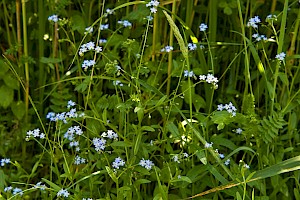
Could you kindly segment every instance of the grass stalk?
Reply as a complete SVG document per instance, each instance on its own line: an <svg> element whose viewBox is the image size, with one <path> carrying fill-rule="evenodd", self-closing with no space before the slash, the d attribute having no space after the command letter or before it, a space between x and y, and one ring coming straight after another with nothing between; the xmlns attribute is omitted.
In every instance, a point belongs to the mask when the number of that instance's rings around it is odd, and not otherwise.
<svg viewBox="0 0 300 200"><path fill-rule="evenodd" d="M44 4L44 0L40 0L39 2L38 0L38 14L39 18L38 19L39 23L38 32L39 37L38 38L38 46L39 58L43 57L44 55L45 47L44 43L43 36L45 32L45 15ZM39 82L38 84L40 88L39 96L39 100L40 104L39 107L40 109L38 110L43 111L43 106L44 92L45 88L43 87L46 83L45 68L45 64L41 62L39 62Z"/></svg>
<svg viewBox="0 0 300 200"><path fill-rule="evenodd" d="M286 24L287 18L288 4L288 0L285 0L284 5L284 6L281 23L280 30L280 32L278 44L277 54L281 53L283 48L285 33ZM282 62L278 61L277 62L275 71L274 76L273 86L271 96L272 94L271 101L271 106L270 110L272 114L274 111L274 106L276 94L276 90L277 82L279 74L279 70Z"/></svg>
<svg viewBox="0 0 300 200"><path fill-rule="evenodd" d="M26 8L26 1L24 0L22 0L22 11L23 29L23 50L25 58L25 95L25 122L29 121L28 120L28 116L29 100L29 70L28 55L28 51L27 34L27 25Z"/></svg>
<svg viewBox="0 0 300 200"><path fill-rule="evenodd" d="M245 84L244 95L245 97L248 93L248 88L249 86L251 95L253 95L252 84L251 85L250 70L250 66L248 52L247 47L248 49L247 42L245 36L245 28L243 20L241 5L241 4L240 0L237 0L239 16L240 23L241 27L242 35L244 36L243 39L244 48L245 56ZM245 98L243 98L242 108L244 106L245 101L244 103Z"/></svg>
<svg viewBox="0 0 300 200"><path fill-rule="evenodd" d="M172 67L173 61L172 62L173 58L173 54L171 50L168 54L168 72L167 89L166 94L168 95L170 94L171 80ZM172 46L173 46L174 34L173 30L174 29L170 28L169 39L169 45ZM176 0L173 0L172 9L172 19L174 22L175 18L176 17L174 17L176 13L175 14L176 10Z"/></svg>

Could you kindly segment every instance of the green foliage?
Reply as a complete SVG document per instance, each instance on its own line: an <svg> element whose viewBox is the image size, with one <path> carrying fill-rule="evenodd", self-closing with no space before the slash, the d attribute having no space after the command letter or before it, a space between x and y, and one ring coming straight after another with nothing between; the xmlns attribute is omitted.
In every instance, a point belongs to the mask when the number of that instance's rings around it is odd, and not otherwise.
<svg viewBox="0 0 300 200"><path fill-rule="evenodd" d="M42 1L13 2L5 1L1 2L0 25L1 49L3 57L0 61L0 146L0 199L163 199L207 198L212 199L299 199L299 96L299 46L297 42L300 15L298 1L248 1L244 0L180 1L160 1L158 8L147 1L100 1L40 0ZM258 28L252 27L249 19L259 15ZM57 23L47 18L56 13L59 19ZM208 28L198 29L201 23L208 24ZM16 192L18 188L22 188L23 196ZM277 15L266 18L269 12ZM278 57L281 53L287 53L283 58ZM87 27L92 27L94 31L88 32Z"/></svg>
<svg viewBox="0 0 300 200"><path fill-rule="evenodd" d="M282 115L282 114L273 113L273 115L272 116L264 117L263 118L260 122L260 125L258 129L260 132L259 136L261 137L264 143L272 143L278 136L278 132L287 124Z"/></svg>

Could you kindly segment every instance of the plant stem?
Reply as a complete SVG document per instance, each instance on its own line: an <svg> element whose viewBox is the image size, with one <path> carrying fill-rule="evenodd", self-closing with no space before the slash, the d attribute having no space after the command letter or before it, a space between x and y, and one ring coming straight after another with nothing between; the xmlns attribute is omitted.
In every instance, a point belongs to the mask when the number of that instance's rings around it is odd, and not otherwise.
<svg viewBox="0 0 300 200"><path fill-rule="evenodd" d="M173 60L172 62L173 58L173 55L171 50L168 54L168 74L167 89L166 94L168 95L170 94L171 80L172 66ZM174 29L170 28L169 39L169 45L172 46L173 46L174 35L173 34L173 30ZM175 18L176 6L176 0L173 0L172 9L172 19L174 22Z"/></svg>
<svg viewBox="0 0 300 200"><path fill-rule="evenodd" d="M284 6L281 23L280 30L279 41L278 45L277 54L281 53L282 51L283 46L284 42L285 31L287 16L288 4L288 0L285 0L284 5ZM271 100L271 113L273 113L274 109L275 98L276 92L276 87L278 78L279 70L281 64L280 61L277 61L274 77L273 88L272 88L273 90L271 94L272 95Z"/></svg>

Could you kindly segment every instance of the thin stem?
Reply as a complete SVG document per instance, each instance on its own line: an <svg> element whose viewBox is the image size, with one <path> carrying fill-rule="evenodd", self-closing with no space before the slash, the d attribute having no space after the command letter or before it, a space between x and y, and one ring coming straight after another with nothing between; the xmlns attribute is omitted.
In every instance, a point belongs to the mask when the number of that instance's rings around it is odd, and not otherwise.
<svg viewBox="0 0 300 200"><path fill-rule="evenodd" d="M170 94L171 80L172 66L173 54L171 50L168 54L168 74L167 89L166 94L168 95ZM176 6L176 0L173 0L172 9L172 19L174 22L175 18ZM173 46L174 35L172 34L174 33L172 28L170 28L169 43L170 46Z"/></svg>

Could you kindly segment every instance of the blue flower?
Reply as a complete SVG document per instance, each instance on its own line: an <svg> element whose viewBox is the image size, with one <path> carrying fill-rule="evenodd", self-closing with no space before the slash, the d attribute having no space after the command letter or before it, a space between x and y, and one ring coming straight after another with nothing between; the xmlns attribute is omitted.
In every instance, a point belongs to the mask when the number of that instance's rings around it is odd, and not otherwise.
<svg viewBox="0 0 300 200"><path fill-rule="evenodd" d="M0 166L5 166L5 164L9 164L10 163L10 159L8 158L4 158L0 160Z"/></svg>
<svg viewBox="0 0 300 200"><path fill-rule="evenodd" d="M118 169L120 169L118 168L125 165L125 161L119 157L118 157L116 158L115 159L115 160L112 164L113 168Z"/></svg>
<svg viewBox="0 0 300 200"><path fill-rule="evenodd" d="M67 191L68 190L62 189L58 191L57 196L59 197L60 196L67 197L71 194Z"/></svg>
<svg viewBox="0 0 300 200"><path fill-rule="evenodd" d="M282 53L277 54L275 58L280 61L283 61L286 55L284 52L280 52Z"/></svg>
<svg viewBox="0 0 300 200"><path fill-rule="evenodd" d="M120 24L124 26L125 27L130 27L133 25L127 20L122 20L124 21L121 20L117 22L119 23L117 24Z"/></svg>
<svg viewBox="0 0 300 200"><path fill-rule="evenodd" d="M84 60L82 64L82 68L85 70L89 68L90 67L94 66L96 63L94 60Z"/></svg>
<svg viewBox="0 0 300 200"><path fill-rule="evenodd" d="M250 26L254 28L258 28L258 25L257 24L261 22L260 18L257 16L253 17L255 18L250 18L247 24L248 27L250 27Z"/></svg>
<svg viewBox="0 0 300 200"><path fill-rule="evenodd" d="M154 163L150 160L145 160L143 157L141 161L140 159L139 165L149 170L151 170L151 169L154 165Z"/></svg>
<svg viewBox="0 0 300 200"><path fill-rule="evenodd" d="M21 196L23 195L23 193L22 189L16 187L16 188L13 189L13 193L11 194L16 195L17 195L17 194Z"/></svg>
<svg viewBox="0 0 300 200"><path fill-rule="evenodd" d="M173 50L173 47L171 46L167 46L169 45L165 46L165 47L161 49L161 52L169 52Z"/></svg>
<svg viewBox="0 0 300 200"><path fill-rule="evenodd" d="M206 142L204 146L206 148L211 148L213 144L213 142L210 143Z"/></svg>
<svg viewBox="0 0 300 200"><path fill-rule="evenodd" d="M188 49L191 51L193 51L197 49L197 45L193 43L188 43Z"/></svg>
<svg viewBox="0 0 300 200"><path fill-rule="evenodd" d="M48 17L48 21L56 23L57 21L58 23L59 17L58 19L58 15L53 15Z"/></svg>
<svg viewBox="0 0 300 200"><path fill-rule="evenodd" d="M199 28L201 32L205 32L208 27L206 24L202 23L201 23L199 27Z"/></svg>
<svg viewBox="0 0 300 200"><path fill-rule="evenodd" d="M69 100L67 104L67 108L70 108L76 105L76 103L71 100Z"/></svg>
<svg viewBox="0 0 300 200"><path fill-rule="evenodd" d="M109 24L101 24L100 26L100 30L105 30L109 28Z"/></svg>
<svg viewBox="0 0 300 200"><path fill-rule="evenodd" d="M86 162L86 159L82 158L81 157L77 155L75 158L74 164L78 165L83 164L87 163Z"/></svg>
<svg viewBox="0 0 300 200"><path fill-rule="evenodd" d="M86 28L85 27L85 32L84 33L86 34L94 32L93 31L93 27L91 26Z"/></svg>
<svg viewBox="0 0 300 200"><path fill-rule="evenodd" d="M106 140L102 138L93 138L93 144L95 147L95 149L97 152L102 151L105 149Z"/></svg>

